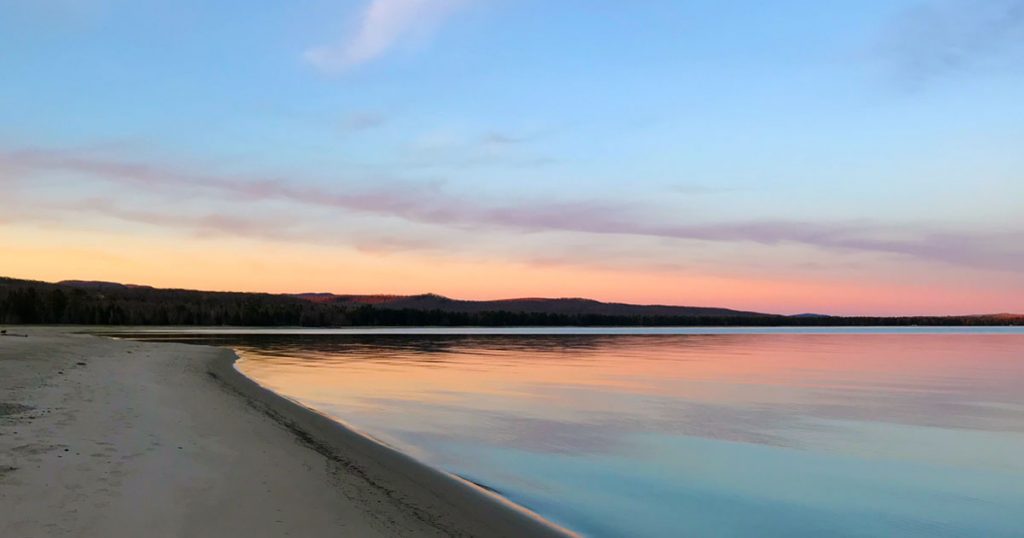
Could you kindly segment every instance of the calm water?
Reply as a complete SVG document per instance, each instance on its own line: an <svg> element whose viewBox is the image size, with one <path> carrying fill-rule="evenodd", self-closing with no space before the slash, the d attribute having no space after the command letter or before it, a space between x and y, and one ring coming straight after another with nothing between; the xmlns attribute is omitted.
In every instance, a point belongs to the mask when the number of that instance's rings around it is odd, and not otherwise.
<svg viewBox="0 0 1024 538"><path fill-rule="evenodd" d="M214 330L175 338L236 347L244 358L238 368L262 384L337 418L428 463L487 486L554 521L590 536L1024 536L1024 333L1017 330L824 330L812 332L759 330L614 331L550 331L541 335L518 329L498 334L453 334L460 331L418 331L419 335L325 331L227 333Z"/></svg>

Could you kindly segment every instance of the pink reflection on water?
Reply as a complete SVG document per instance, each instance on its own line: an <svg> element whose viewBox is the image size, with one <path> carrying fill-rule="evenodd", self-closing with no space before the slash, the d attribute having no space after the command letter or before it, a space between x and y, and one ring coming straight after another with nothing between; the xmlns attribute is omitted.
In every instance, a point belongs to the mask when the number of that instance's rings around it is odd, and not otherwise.
<svg viewBox="0 0 1024 538"><path fill-rule="evenodd" d="M351 419L379 420L377 414L414 404L438 409L438 428L495 427L487 422L493 415L533 418L559 423L598 423L605 419L635 416L641 425L653 414L683 416L680 433L703 435L703 431L685 432L685 418L697 405L721 411L721 420L739 420L726 411L739 409L772 422L791 415L1017 431L1023 431L1021 408L1024 385L1024 335L838 335L748 334L738 335L622 336L411 337L332 340L276 349L243 346L243 371L278 391L342 410ZM418 431L426 427L409 419L408 427Z"/></svg>

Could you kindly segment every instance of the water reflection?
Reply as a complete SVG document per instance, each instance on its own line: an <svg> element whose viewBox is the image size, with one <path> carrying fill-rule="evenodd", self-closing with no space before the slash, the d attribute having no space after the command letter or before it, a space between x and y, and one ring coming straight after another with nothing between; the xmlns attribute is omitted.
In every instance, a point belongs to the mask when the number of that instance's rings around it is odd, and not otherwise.
<svg viewBox="0 0 1024 538"><path fill-rule="evenodd" d="M1024 485L1024 335L1002 334L435 335L151 335L147 337L194 341L234 347L243 354L242 371L268 386L348 422L431 463L490 486L565 525L597 536L673 536L683 533L726 535L892 535L1015 535L1024 530Z"/></svg>

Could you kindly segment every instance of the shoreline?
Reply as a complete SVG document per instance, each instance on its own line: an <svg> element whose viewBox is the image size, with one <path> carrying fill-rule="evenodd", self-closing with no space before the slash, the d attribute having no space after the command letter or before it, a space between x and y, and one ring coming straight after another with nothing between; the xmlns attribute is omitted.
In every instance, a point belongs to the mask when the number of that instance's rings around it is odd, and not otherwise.
<svg viewBox="0 0 1024 538"><path fill-rule="evenodd" d="M144 334L163 335L167 334L246 335L276 334L283 335L312 335L335 334L358 335L519 335L523 334L544 336L577 335L691 335L797 334L806 335L820 334L831 335L836 334L865 335L890 334L912 335L919 334L1007 334L1012 335L1024 333L1024 325L917 325L811 326L548 326L489 327L485 326L438 326L416 327L391 326L345 327L310 327L272 326L264 327L242 326L104 326L68 325L83 333L101 335Z"/></svg>
<svg viewBox="0 0 1024 538"><path fill-rule="evenodd" d="M82 327L18 327L28 338L0 338L0 535L21 536L237 536L568 536L572 534L486 489L427 465L256 383L234 367L237 356L231 349L181 344L145 342L74 333Z"/></svg>
<svg viewBox="0 0 1024 538"><path fill-rule="evenodd" d="M575 536L570 531L561 528L528 509L509 500L493 489L431 466L348 425L261 385L241 372L235 365L240 358L235 350L219 347L225 354L209 362L209 374L246 399L270 418L294 432L297 437L328 458L335 460L351 470L362 467L357 472L398 499L405 497L401 488L391 489L387 483L395 478L382 475L392 473L421 487L437 497L439 509L451 508L486 525L495 523L514 532L513 536ZM426 520L436 519L425 508L411 503L410 507Z"/></svg>

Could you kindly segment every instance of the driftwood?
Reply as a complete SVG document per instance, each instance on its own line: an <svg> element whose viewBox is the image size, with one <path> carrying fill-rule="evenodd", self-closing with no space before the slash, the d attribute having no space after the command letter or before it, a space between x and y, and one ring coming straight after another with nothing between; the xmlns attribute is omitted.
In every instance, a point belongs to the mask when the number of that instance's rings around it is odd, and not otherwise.
<svg viewBox="0 0 1024 538"><path fill-rule="evenodd" d="M23 334L9 333L5 328L4 330L0 330L0 336L20 337L24 337L27 338L28 336L27 334Z"/></svg>

